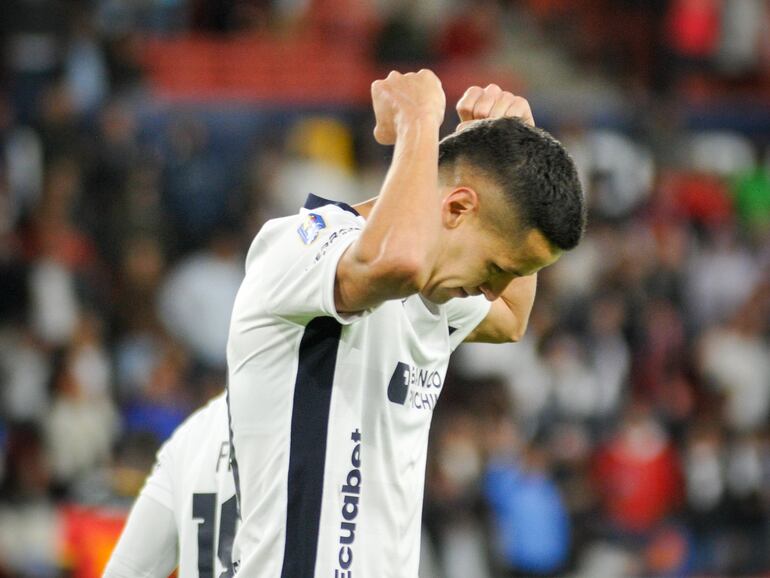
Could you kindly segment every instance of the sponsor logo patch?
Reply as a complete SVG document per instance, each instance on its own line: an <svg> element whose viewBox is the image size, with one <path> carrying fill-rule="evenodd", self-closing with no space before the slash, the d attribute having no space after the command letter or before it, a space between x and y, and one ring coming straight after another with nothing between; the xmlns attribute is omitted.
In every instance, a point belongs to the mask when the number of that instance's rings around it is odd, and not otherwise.
<svg viewBox="0 0 770 578"><path fill-rule="evenodd" d="M443 384L443 376L439 371L421 368L402 362L398 362L390 380L387 391L387 397L392 403L420 410L433 411L438 400Z"/></svg>
<svg viewBox="0 0 770 578"><path fill-rule="evenodd" d="M298 227L297 231L304 244L309 245L317 238L321 230L323 230L326 226L324 219L319 215L315 213L309 213L303 223Z"/></svg>

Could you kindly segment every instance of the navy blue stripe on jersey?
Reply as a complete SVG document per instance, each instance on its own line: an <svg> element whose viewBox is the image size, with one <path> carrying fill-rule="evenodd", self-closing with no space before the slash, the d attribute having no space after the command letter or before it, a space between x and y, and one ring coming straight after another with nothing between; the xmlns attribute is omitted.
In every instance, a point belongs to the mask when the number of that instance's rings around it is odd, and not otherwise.
<svg viewBox="0 0 770 578"><path fill-rule="evenodd" d="M238 519L240 519L240 509L241 499L239 473L234 444L233 440L232 421L230 407L230 398L229 383L226 387L226 401L228 413L228 429L230 445L230 464L234 482Z"/></svg>
<svg viewBox="0 0 770 578"><path fill-rule="evenodd" d="M328 205L334 205L357 216L360 214L352 207L346 203L337 201L328 200L313 194L309 194L306 200L304 207L305 209L312 210Z"/></svg>
<svg viewBox="0 0 770 578"><path fill-rule="evenodd" d="M288 480L288 498L285 548L281 578L307 578L314 575L320 524L329 414L337 353L342 326L332 317L320 317L314 319L307 325L299 347L298 366L293 402Z"/></svg>

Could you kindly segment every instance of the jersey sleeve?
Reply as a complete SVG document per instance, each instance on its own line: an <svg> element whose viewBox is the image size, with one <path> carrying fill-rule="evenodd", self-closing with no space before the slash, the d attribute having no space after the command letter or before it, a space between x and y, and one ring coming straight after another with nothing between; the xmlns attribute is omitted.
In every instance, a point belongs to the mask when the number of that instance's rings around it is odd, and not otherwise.
<svg viewBox="0 0 770 578"><path fill-rule="evenodd" d="M174 474L175 470L174 457L175 449L178 444L178 437L175 433L171 438L164 443L157 454L155 464L142 489L140 495L150 497L173 512L175 507L174 496Z"/></svg>
<svg viewBox="0 0 770 578"><path fill-rule="evenodd" d="M454 351L475 328L482 322L489 312L491 304L483 295L454 299L446 303L447 320L449 328L451 350Z"/></svg>
<svg viewBox="0 0 770 578"><path fill-rule="evenodd" d="M249 252L246 273L236 304L235 318L248 319L252 308L264 307L266 312L303 325L318 316L329 316L344 324L350 324L362 315L340 315L335 308L334 292L337 265L342 254L361 233L363 223L359 217L335 206L331 205L313 211L303 210L299 215L269 222L256 238Z"/></svg>
<svg viewBox="0 0 770 578"><path fill-rule="evenodd" d="M103 578L166 578L177 565L177 531L173 511L146 495L141 493L134 505L119 539L103 573Z"/></svg>

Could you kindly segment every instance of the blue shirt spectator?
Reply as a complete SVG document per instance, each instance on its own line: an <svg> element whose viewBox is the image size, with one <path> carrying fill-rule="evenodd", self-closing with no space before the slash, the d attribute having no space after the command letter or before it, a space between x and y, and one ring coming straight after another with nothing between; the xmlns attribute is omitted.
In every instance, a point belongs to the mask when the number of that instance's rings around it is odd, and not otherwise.
<svg viewBox="0 0 770 578"><path fill-rule="evenodd" d="M570 548L570 523L564 502L554 481L538 468L529 469L514 461L492 460L487 468L484 483L484 493L492 509L499 551L510 568L515 571L536 574L549 574L557 571L566 564Z"/></svg>

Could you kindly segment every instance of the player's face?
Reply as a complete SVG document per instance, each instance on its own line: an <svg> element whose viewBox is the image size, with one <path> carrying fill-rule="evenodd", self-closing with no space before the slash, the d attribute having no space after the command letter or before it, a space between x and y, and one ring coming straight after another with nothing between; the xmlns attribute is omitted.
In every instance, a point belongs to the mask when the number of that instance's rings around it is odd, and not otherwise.
<svg viewBox="0 0 770 578"><path fill-rule="evenodd" d="M437 267L423 292L424 297L435 303L443 303L451 299L483 294L490 301L496 300L513 279L533 274L558 260L562 252L551 245L540 231L532 229L522 234L516 242L490 229L469 229L452 236L447 242L446 249L437 263Z"/></svg>

